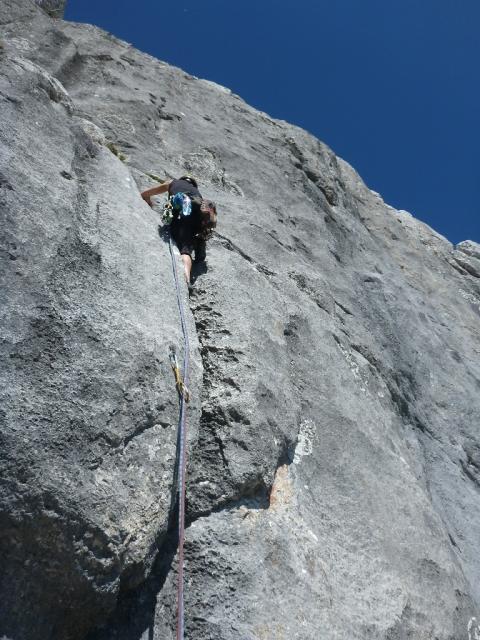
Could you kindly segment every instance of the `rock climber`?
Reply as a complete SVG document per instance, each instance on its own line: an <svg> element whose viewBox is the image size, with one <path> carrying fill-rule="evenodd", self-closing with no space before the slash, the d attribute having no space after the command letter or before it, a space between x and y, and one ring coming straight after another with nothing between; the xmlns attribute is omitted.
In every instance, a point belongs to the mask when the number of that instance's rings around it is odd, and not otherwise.
<svg viewBox="0 0 480 640"><path fill-rule="evenodd" d="M208 223L209 228L214 228L216 221L216 215L215 204L203 200L195 179L186 175L178 179L170 180L142 192L141 196L149 206L153 206L151 196L168 193L170 202L176 194L185 194L190 201L191 211L184 216L174 210L174 216L170 226L172 235L179 249L184 267L185 276L189 289L191 286L192 253L195 252L195 263L200 263L206 259L206 228L204 212L204 203L213 207L215 219L213 223Z"/></svg>

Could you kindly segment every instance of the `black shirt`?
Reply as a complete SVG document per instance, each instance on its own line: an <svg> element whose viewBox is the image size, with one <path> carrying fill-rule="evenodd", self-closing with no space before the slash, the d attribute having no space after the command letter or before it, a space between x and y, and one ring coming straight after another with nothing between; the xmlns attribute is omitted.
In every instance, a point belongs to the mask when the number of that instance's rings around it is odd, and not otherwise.
<svg viewBox="0 0 480 640"><path fill-rule="evenodd" d="M191 253L195 235L201 231L200 216L200 209L198 203L192 202L192 211L190 215L186 217L180 216L175 212L172 224L172 229L173 235L182 252ZM200 191L188 181L179 179L171 181L168 191L170 197L178 193L183 193L192 198L202 198Z"/></svg>
<svg viewBox="0 0 480 640"><path fill-rule="evenodd" d="M168 192L170 196L172 196L178 193L184 193L191 198L195 197L202 198L200 191L187 180L180 180L176 179L178 180L173 180L169 186Z"/></svg>

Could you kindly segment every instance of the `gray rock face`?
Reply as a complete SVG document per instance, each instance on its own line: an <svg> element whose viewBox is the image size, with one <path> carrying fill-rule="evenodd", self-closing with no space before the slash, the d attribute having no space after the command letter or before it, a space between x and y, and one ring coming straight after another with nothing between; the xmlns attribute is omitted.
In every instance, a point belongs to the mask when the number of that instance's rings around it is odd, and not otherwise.
<svg viewBox="0 0 480 640"><path fill-rule="evenodd" d="M66 0L33 0L39 6L50 16L54 18L62 18L64 14L66 4Z"/></svg>
<svg viewBox="0 0 480 640"><path fill-rule="evenodd" d="M184 290L193 353L188 445L188 496L186 546L186 637L197 640L357 638L459 640L476 637L480 603L480 472L479 255L476 243L452 244L406 212L394 210L367 188L354 170L310 134L252 109L230 91L162 63L94 27L55 21L28 0L5 0L0 7L3 44L0 63L0 177L2 313L0 535L0 634L15 640L164 640L175 637L176 542L173 526L177 397L168 359L169 345L183 345L169 256L158 216L139 198L139 190L155 183L151 176L174 177L188 170L198 177L204 195L217 201L221 220L190 300Z"/></svg>
<svg viewBox="0 0 480 640"><path fill-rule="evenodd" d="M456 249L468 255L477 259L480 259L480 244L469 240L461 242L456 246Z"/></svg>

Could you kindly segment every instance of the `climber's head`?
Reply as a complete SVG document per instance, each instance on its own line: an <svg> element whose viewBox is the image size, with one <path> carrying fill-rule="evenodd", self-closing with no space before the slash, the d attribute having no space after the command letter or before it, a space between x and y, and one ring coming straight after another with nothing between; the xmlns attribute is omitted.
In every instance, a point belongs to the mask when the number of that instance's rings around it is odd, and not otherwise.
<svg viewBox="0 0 480 640"><path fill-rule="evenodd" d="M190 183L196 188L198 188L198 186L197 181L192 177L187 175L180 177L180 180L184 180L189 182Z"/></svg>

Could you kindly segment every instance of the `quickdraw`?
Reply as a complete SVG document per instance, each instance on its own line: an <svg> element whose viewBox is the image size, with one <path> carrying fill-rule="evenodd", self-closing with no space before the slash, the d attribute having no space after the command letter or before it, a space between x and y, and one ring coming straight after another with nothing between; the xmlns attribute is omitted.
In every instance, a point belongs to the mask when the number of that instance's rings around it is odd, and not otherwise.
<svg viewBox="0 0 480 640"><path fill-rule="evenodd" d="M172 222L173 218L173 208L172 203L168 199L163 206L162 221L164 224L168 225Z"/></svg>
<svg viewBox="0 0 480 640"><path fill-rule="evenodd" d="M175 378L176 387L180 398L184 398L185 402L189 403L190 397L190 393L182 378L174 346L170 346L169 355L171 365Z"/></svg>

